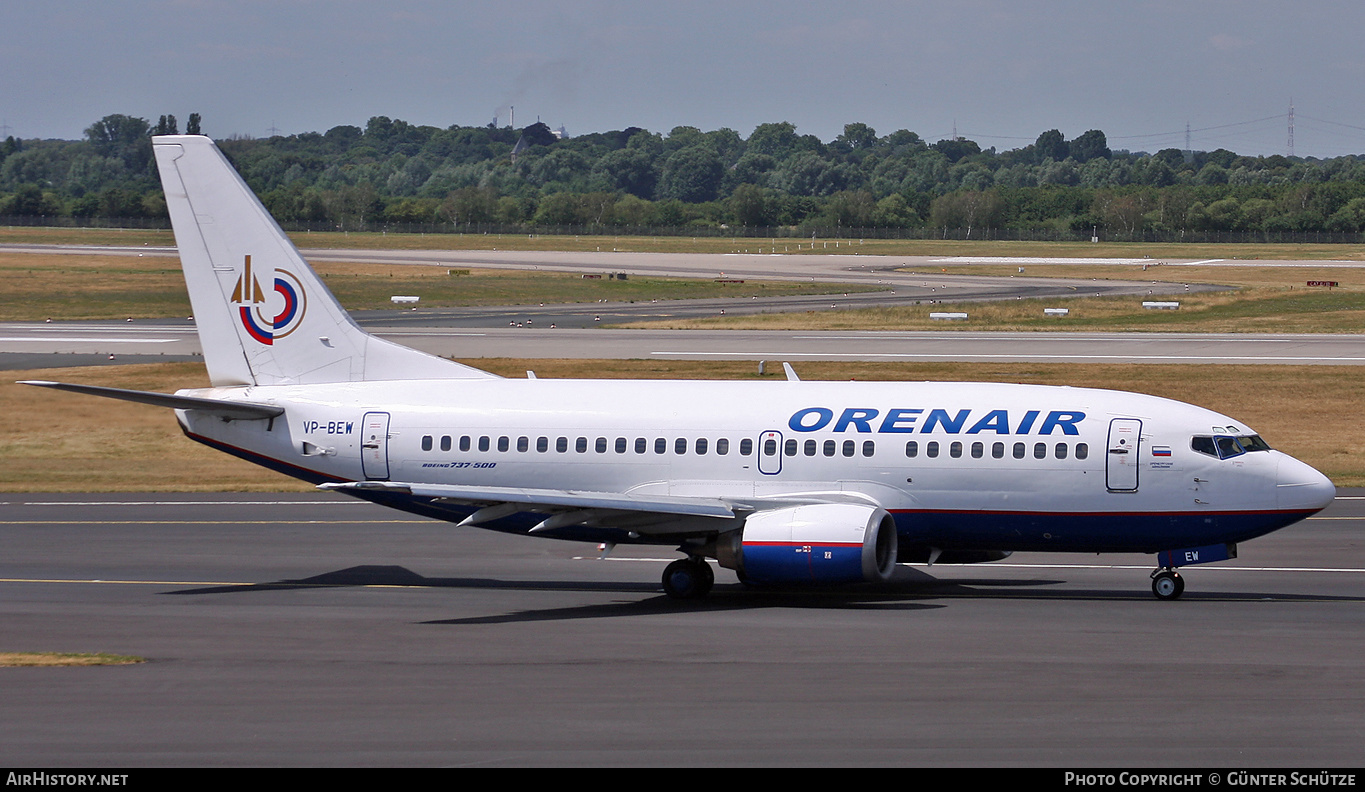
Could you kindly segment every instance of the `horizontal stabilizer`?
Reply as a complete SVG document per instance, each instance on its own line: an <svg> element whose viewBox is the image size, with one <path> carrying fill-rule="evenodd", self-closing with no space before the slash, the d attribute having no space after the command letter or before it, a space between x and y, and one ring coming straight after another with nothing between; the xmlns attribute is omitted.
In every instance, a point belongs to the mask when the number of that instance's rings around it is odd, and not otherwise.
<svg viewBox="0 0 1365 792"><path fill-rule="evenodd" d="M19 381L23 384L50 388L88 395L98 396L176 409L204 411L230 419L244 420L273 418L284 413L284 409L278 406L243 402L236 402L116 388L45 381Z"/></svg>

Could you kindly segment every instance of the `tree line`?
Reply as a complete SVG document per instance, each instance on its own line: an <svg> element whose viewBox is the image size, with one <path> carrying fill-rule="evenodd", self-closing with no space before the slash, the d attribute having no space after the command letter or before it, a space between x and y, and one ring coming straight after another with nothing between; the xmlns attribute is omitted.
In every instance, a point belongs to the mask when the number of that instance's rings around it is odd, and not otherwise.
<svg viewBox="0 0 1365 792"><path fill-rule="evenodd" d="M816 233L830 229L1021 230L1123 239L1194 232L1365 232L1365 161L1356 155L1328 159L1241 156L1229 150L1135 152L1111 150L1103 131L1091 130L1071 140L1053 128L1021 148L999 151L959 137L929 143L907 129L881 136L867 124L852 123L828 143L785 122L758 125L746 139L733 130L676 127L665 135L637 127L563 138L539 122L518 131L507 127L420 126L375 116L364 125L258 139L231 135L218 144L276 218L287 225L350 230L412 223L437 229L571 227L593 230L661 228L758 233L780 228L792 233ZM92 124L81 141L7 139L0 146L0 215L81 218L165 218L166 210L151 152L150 136L179 133L174 115L156 121L113 114ZM201 118L191 114L185 133L201 134Z"/></svg>

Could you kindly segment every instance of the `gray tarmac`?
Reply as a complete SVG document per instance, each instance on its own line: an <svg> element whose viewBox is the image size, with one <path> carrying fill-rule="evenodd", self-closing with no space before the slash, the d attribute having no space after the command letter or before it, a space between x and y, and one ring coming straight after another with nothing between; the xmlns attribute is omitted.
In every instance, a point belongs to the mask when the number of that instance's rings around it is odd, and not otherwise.
<svg viewBox="0 0 1365 792"><path fill-rule="evenodd" d="M0 617L4 650L121 653L146 657L146 664L112 667L3 669L0 764L31 767L272 766L735 766L878 765L1223 768L1358 766L1365 715L1360 637L1365 626L1365 491L1353 489L1316 518L1245 544L1238 559L1184 570L1189 589L1179 602L1159 602L1149 594L1150 557L1022 554L986 566L903 566L891 585L806 591L747 590L721 569L714 594L702 604L679 604L664 597L658 578L672 551L621 547L603 562L590 546L464 529L322 494L7 495L0 499Z"/></svg>
<svg viewBox="0 0 1365 792"><path fill-rule="evenodd" d="M1365 336L1324 334L1054 333L946 332L762 331L554 329L535 321L518 327L467 327L442 325L436 311L399 325L390 316L360 317L361 325L381 336L433 354L464 359L510 358L801 361L826 360L941 362L1043 362L1333 365L1365 365ZM199 341L189 321L125 323L0 323L0 369L23 369L202 359Z"/></svg>
<svg viewBox="0 0 1365 792"><path fill-rule="evenodd" d="M1004 766L1177 768L1346 767L1359 765L1365 714L1360 638L1365 619L1365 490L1353 490L1313 519L1242 546L1240 559L1187 570L1184 599L1158 603L1149 592L1150 556L1019 555L987 566L903 566L890 586L795 591L745 590L723 569L707 602L682 605L663 596L658 575L675 554L663 548L619 548L605 561L591 547L459 528L327 494L0 495L0 650L123 653L148 658L135 666L3 669L0 764L31 767L276 766ZM774 360L871 354L871 359L1052 359L1065 350L1081 359L1331 363L1365 358L1356 337L1027 334L781 334L577 330L507 327L503 315L436 322L389 311L362 320L398 341L460 357L748 357ZM189 322L0 326L0 365L16 367L197 358ZM752 256L727 263L726 276L760 277L790 256ZM875 264L855 260L806 277L882 279ZM517 253L493 264L544 266Z"/></svg>

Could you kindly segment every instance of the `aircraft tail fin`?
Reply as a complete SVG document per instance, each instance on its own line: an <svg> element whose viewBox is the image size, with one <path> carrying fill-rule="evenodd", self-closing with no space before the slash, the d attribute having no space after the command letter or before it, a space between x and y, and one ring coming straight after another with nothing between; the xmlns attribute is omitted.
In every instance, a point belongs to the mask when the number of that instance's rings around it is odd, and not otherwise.
<svg viewBox="0 0 1365 792"><path fill-rule="evenodd" d="M398 379L494 378L491 374L371 336L354 323L214 143L202 135L153 137L155 154L210 379L214 386L330 383Z"/></svg>

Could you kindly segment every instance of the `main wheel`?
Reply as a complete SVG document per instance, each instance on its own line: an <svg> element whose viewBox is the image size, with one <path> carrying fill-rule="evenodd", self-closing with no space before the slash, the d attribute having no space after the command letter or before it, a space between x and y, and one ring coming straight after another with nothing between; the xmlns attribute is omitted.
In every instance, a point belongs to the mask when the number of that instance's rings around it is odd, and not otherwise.
<svg viewBox="0 0 1365 792"><path fill-rule="evenodd" d="M1182 595L1185 585L1183 579L1178 572L1169 569L1158 572L1153 576L1152 589L1154 595L1160 600L1176 600Z"/></svg>
<svg viewBox="0 0 1365 792"><path fill-rule="evenodd" d="M677 599L697 599L707 596L714 583L714 574L709 565L703 560L680 559L669 564L664 571L662 578L662 584L665 592L669 597Z"/></svg>

